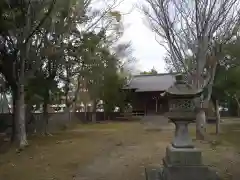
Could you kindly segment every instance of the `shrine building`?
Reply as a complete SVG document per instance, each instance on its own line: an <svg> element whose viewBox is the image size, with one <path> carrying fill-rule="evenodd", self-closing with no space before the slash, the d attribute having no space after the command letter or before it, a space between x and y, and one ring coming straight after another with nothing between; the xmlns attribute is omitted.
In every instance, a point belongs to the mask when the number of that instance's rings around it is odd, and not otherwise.
<svg viewBox="0 0 240 180"><path fill-rule="evenodd" d="M169 87L175 83L175 79L176 73L164 73L166 74L148 75L137 75L132 77L132 78L123 89L130 91L131 96L130 94L128 101L131 103L132 107L132 112L140 115L144 115L163 114L163 113L168 111L168 101L166 95L165 97L165 92Z"/></svg>

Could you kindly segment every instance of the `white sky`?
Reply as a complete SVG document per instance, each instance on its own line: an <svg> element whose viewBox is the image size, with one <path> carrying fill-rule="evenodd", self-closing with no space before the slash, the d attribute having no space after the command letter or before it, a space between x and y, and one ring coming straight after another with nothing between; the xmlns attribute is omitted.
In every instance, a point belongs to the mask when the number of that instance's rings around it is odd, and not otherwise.
<svg viewBox="0 0 240 180"><path fill-rule="evenodd" d="M159 45L155 39L155 35L151 30L151 29L144 24L143 19L144 21L144 16L136 6L136 2L140 3L145 0L126 0L116 9L118 10L122 13L124 14L130 12L132 13L128 14L127 14L123 16L123 20L125 27L125 31L122 40L126 41L130 41L132 42L132 46L134 50L133 56L137 58L138 62L136 68L141 71L147 71L153 68L154 67L159 73L163 73L166 72L165 69L164 55L166 51L165 50L161 45Z"/></svg>

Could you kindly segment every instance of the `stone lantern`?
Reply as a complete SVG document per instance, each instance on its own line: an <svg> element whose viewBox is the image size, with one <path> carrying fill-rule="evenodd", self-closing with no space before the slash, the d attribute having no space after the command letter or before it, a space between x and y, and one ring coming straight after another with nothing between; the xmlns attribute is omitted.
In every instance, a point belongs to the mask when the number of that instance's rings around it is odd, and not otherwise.
<svg viewBox="0 0 240 180"><path fill-rule="evenodd" d="M194 122L196 115L195 110L194 99L200 96L202 91L197 89L190 85L188 85L182 80L182 76L178 75L177 77L176 75L176 83L168 89L166 93L167 93L169 109L169 111L164 115L168 118L175 124L175 136L172 142L172 147L175 148L194 148L193 144L188 132L188 124L192 122Z"/></svg>
<svg viewBox="0 0 240 180"><path fill-rule="evenodd" d="M172 121L175 125L175 135L170 145L166 149L166 155L163 159L163 166L160 170L156 168L146 169L147 180L218 180L216 173L212 171L206 166L202 165L202 155L200 150L194 146L189 134L188 129L188 124L195 121L196 117L195 109L195 101L202 93L202 89L198 89L193 86L186 84L183 80L182 75L177 75L175 84L170 87L166 92L166 95L168 99L169 111L164 115Z"/></svg>

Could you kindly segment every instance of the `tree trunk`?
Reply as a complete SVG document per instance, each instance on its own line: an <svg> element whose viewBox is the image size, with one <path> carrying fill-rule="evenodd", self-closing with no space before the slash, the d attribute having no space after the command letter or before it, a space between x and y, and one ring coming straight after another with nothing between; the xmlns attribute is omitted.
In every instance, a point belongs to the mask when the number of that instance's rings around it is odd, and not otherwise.
<svg viewBox="0 0 240 180"><path fill-rule="evenodd" d="M204 109L200 108L197 113L196 118L196 139L200 140L204 140L205 135L206 131L206 115Z"/></svg>
<svg viewBox="0 0 240 180"><path fill-rule="evenodd" d="M48 113L48 101L46 100L44 100L43 107L43 114L44 126L43 133L44 135L48 135L49 134L48 129L49 118Z"/></svg>
<svg viewBox="0 0 240 180"><path fill-rule="evenodd" d="M236 95L234 95L234 99L236 100L238 109L237 112L238 118L240 114L240 103Z"/></svg>
<svg viewBox="0 0 240 180"><path fill-rule="evenodd" d="M92 106L92 122L95 123L96 123L96 100L94 100Z"/></svg>
<svg viewBox="0 0 240 180"><path fill-rule="evenodd" d="M26 134L26 129L25 124L26 126L25 119L25 104L24 97L24 86L25 85L21 84L19 89L18 90L18 99L16 101L16 111L15 115L16 127L16 131L18 143L19 148L22 149L26 146L28 145Z"/></svg>
<svg viewBox="0 0 240 180"><path fill-rule="evenodd" d="M80 85L81 81L80 82L80 78L78 75L77 82L77 87L74 94L74 101L73 101L75 104L75 109L74 107L76 113L77 107L77 103L79 99L78 96L80 92L79 93L80 89Z"/></svg>
<svg viewBox="0 0 240 180"><path fill-rule="evenodd" d="M195 99L196 111L196 139L201 140L203 140L206 132L206 117L205 108L204 110L203 105L201 101L201 97Z"/></svg>
<svg viewBox="0 0 240 180"><path fill-rule="evenodd" d="M30 42L24 38L29 37L29 33L31 28L31 21L30 16L31 12L31 8L30 4L28 4L27 11L27 16L24 17L23 20L26 20L26 27L22 34L21 35L19 40L17 41L20 42L17 46L19 46L19 67L18 68L14 68L14 73L16 77L17 92L16 107L16 112L14 116L16 124L16 133L18 142L19 150L23 149L24 147L28 145L26 131L25 107L25 91L24 87L25 83L25 64L29 59L30 46ZM16 59L17 57L18 55L16 55Z"/></svg>
<svg viewBox="0 0 240 180"><path fill-rule="evenodd" d="M209 101L211 100L212 94L212 90L215 78L216 70L217 66L217 62L215 62L214 66L210 69L208 70L212 70L209 73L209 81L207 85L207 90L208 94L206 98L204 99L203 100L204 105L202 103L201 105L198 112L197 111L196 120L196 139L198 139L203 140L206 133L206 114L204 110L202 106L204 106L205 107L204 108L208 108ZM197 87L200 88L202 88L199 85L200 76L199 75L201 71L198 70L197 83ZM205 83L203 81L203 83L205 87ZM205 66L205 63L204 64ZM200 104L200 101L199 102Z"/></svg>
<svg viewBox="0 0 240 180"><path fill-rule="evenodd" d="M69 123L71 120L70 107L72 103L71 101L70 103L70 99L68 99L69 88L69 84L68 82L65 88L65 99L66 97L65 102L66 107L65 111L67 114Z"/></svg>
<svg viewBox="0 0 240 180"><path fill-rule="evenodd" d="M195 104L198 108L197 107L196 118L196 139L199 140L204 140L206 128L206 114L202 106L203 106L202 102L200 101L202 101L202 97L199 97L195 103ZM199 73L198 73L197 72L196 76L193 81L196 86L196 87L201 88L200 85L200 80L199 76L200 77ZM199 72L199 69L198 71Z"/></svg>
<svg viewBox="0 0 240 180"><path fill-rule="evenodd" d="M70 104L69 105L66 101L66 107L64 112L67 114L68 121L71 122L71 117Z"/></svg>
<svg viewBox="0 0 240 180"><path fill-rule="evenodd" d="M26 126L26 133L28 134L31 130L30 131L29 126L31 126L31 123L34 127L35 129L34 119L32 113L32 105L30 104L26 104L25 111L25 120L26 124L25 122Z"/></svg>
<svg viewBox="0 0 240 180"><path fill-rule="evenodd" d="M20 57L20 67L19 72L17 78L17 91L16 110L15 116L16 126L17 124L16 129L18 144L20 150L24 148L24 147L28 145L26 133L26 128L25 109L25 91L24 87L25 79L25 60L24 53L26 56L26 58L28 58L29 44L30 43L28 43L25 48L27 49L24 49L24 46L26 45L22 45L23 47L23 56Z"/></svg>
<svg viewBox="0 0 240 180"><path fill-rule="evenodd" d="M17 125L16 124L16 108L17 94L17 92L18 94L17 89L12 89L12 107L13 105L12 109L13 107L12 114L12 129L11 142L15 142L13 141L17 140L16 129Z"/></svg>
<svg viewBox="0 0 240 180"><path fill-rule="evenodd" d="M219 109L219 104L218 100L215 101L215 105L216 119L216 134L219 134L220 132L220 121L221 121Z"/></svg>
<svg viewBox="0 0 240 180"><path fill-rule="evenodd" d="M88 108L87 103L84 103L84 122L87 122L88 120L87 116Z"/></svg>

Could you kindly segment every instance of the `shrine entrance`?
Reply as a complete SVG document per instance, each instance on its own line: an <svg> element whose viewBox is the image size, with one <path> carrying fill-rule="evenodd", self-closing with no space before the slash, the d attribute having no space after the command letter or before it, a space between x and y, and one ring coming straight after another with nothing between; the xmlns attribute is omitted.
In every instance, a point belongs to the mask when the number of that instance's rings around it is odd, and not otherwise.
<svg viewBox="0 0 240 180"><path fill-rule="evenodd" d="M153 96L153 97L147 100L146 103L146 108L145 110L146 114L150 115L157 114L162 114L168 110L168 103L166 98L164 97L157 97Z"/></svg>
<svg viewBox="0 0 240 180"><path fill-rule="evenodd" d="M132 101L133 107L133 113L135 113L145 115L154 115L158 114L159 115L163 114L168 111L168 101L166 97L162 96L160 96L161 92L136 92L134 96L133 103Z"/></svg>

